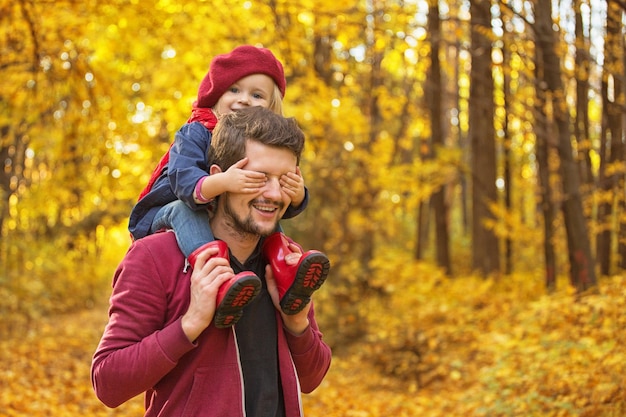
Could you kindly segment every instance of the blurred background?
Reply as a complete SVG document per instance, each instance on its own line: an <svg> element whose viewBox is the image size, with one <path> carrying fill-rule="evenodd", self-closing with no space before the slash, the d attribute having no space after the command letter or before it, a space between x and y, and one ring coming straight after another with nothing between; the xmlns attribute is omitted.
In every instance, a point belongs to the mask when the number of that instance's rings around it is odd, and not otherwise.
<svg viewBox="0 0 626 417"><path fill-rule="evenodd" d="M6 389L0 397L0 415L110 415L91 393L87 368L105 322L112 274L131 242L127 229L128 216L154 167L188 117L200 83L213 56L245 43L268 48L284 63L287 80L284 115L296 117L307 136L301 167L312 200L303 214L281 223L286 232L307 249L322 249L332 260L331 276L316 296L317 319L336 356L326 383L304 401L310 415L343 416L423 415L540 416L624 416L624 325L626 250L625 154L626 122L626 4L622 1L427 1L347 0L189 1L0 0L0 336ZM141 402L128 405L116 415L141 415Z"/></svg>

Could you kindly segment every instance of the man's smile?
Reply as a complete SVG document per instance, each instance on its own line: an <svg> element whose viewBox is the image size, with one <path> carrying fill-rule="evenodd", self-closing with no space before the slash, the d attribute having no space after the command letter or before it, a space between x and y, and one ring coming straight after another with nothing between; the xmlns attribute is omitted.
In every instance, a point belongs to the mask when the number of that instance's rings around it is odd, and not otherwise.
<svg viewBox="0 0 626 417"><path fill-rule="evenodd" d="M266 215L274 215L277 211L281 210L284 205L283 203L280 203L268 201L263 201L255 200L257 201L252 201L250 205L256 210Z"/></svg>

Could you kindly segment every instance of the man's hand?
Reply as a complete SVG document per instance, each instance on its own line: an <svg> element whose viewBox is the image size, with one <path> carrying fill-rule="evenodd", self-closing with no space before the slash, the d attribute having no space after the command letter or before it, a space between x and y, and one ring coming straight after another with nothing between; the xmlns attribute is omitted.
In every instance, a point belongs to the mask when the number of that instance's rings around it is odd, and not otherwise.
<svg viewBox="0 0 626 417"><path fill-rule="evenodd" d="M181 321L183 330L190 341L194 342L203 330L207 328L213 319L217 307L216 303L218 291L221 285L226 281L231 278L234 274L228 260L221 257L213 256L218 253L218 249L214 247L207 249L199 254L195 263L191 278L190 289L190 304L188 310L183 316Z"/></svg>
<svg viewBox="0 0 626 417"><path fill-rule="evenodd" d="M281 314L285 326L289 332L295 335L300 335L309 327L308 313L311 307L311 301L299 312L293 315L287 315L283 313L280 304L279 294L276 282L270 264L266 265L266 273L265 277L267 284L269 294L275 307ZM285 262L289 265L296 265L302 255L300 249L297 245L290 243L289 247L293 252L285 256Z"/></svg>

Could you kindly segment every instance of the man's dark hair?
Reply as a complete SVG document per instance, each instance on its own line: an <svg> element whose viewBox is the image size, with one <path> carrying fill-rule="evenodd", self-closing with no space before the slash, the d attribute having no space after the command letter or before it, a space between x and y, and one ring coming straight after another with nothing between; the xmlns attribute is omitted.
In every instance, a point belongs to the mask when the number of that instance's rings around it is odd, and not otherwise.
<svg viewBox="0 0 626 417"><path fill-rule="evenodd" d="M304 134L294 118L286 118L262 107L256 106L235 111L221 117L214 130L209 155L210 162L217 165L224 171L246 156L246 140L253 140L268 146L279 148L285 148L293 152L299 162L304 145Z"/></svg>

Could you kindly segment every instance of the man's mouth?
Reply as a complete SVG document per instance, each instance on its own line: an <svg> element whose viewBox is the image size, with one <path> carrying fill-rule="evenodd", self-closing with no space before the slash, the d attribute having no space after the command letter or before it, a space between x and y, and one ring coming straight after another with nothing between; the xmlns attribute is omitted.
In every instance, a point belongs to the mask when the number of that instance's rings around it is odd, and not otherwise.
<svg viewBox="0 0 626 417"><path fill-rule="evenodd" d="M269 207L265 206L253 205L254 208L258 210L263 212L272 213L276 211L278 209L275 207Z"/></svg>
<svg viewBox="0 0 626 417"><path fill-rule="evenodd" d="M263 213L272 214L279 210L281 208L281 204L263 201L255 201L251 203L251 206L255 209Z"/></svg>

